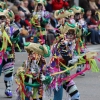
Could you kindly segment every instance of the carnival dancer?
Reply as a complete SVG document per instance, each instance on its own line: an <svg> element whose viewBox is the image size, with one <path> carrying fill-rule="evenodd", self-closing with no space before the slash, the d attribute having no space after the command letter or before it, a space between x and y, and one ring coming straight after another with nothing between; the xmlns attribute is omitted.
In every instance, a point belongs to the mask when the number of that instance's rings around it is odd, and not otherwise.
<svg viewBox="0 0 100 100"><path fill-rule="evenodd" d="M0 35L1 39L0 42L0 46L1 50L0 48L1 58L0 56L1 60L0 67L1 65L0 70L1 68L0 73L2 69L3 67L4 75L4 81L6 88L5 93L7 96L8 97L12 97L12 84L13 78L14 64L14 48L11 41L9 37L10 37L8 32L7 29L9 27L10 23L10 21L12 21L14 17L14 15L12 11L5 10L1 9L2 11L0 13L0 17L1 15L2 19L0 19L2 23L1 24L1 37ZM9 12L11 14L11 18L9 14ZM4 27L5 26L7 27Z"/></svg>
<svg viewBox="0 0 100 100"><path fill-rule="evenodd" d="M56 59L58 58L58 60L55 60L55 61L53 60L54 62L51 63L52 66L54 67L55 65L58 66L58 68L60 67L61 68L61 70L64 70L64 68L66 68L66 66L68 67L71 68L71 66L78 62L79 59L79 57L74 55L75 47L76 47L76 45L78 45L76 41L78 40L78 38L80 38L82 34L82 31L79 26L76 22L75 24L71 24L69 22L65 22L66 23L60 26L59 30L60 30L61 33L63 33L61 35L63 34L63 37L62 38L60 37L59 42L56 43L56 46L55 45L53 51L54 56L56 56ZM72 79L74 79L73 78L70 80L67 79L67 81L66 82L64 82L63 87L62 86L61 84L59 88L59 81L62 81L60 80L55 82L55 85L56 85L55 90L54 90L54 100L58 100L59 99L59 100L62 100L63 89L62 88L64 88L68 94L70 95L71 98L71 100L79 100L80 99L80 96L78 90L74 82L73 81ZM86 60L86 62L82 61L83 63L80 63L75 66L78 66L78 65L86 64L87 63L88 53L86 55L84 53L82 57L82 59L85 59ZM62 13L62 11L56 11L56 14L58 14L58 16L56 17L63 18L64 17L64 15L66 12L64 13L64 12ZM83 71L82 70L78 72L76 75L72 75L72 77L74 77L74 78L79 75L86 71L86 70L89 70L88 68L86 68ZM69 76L70 77L70 73L67 72L67 74L66 73L64 73L65 76ZM92 56L95 55L96 53L93 53L90 58L88 59L89 60L89 59L92 59ZM59 75L57 73L52 75ZM59 69L58 72L59 74L61 74L61 72L59 72ZM61 12L61 17L59 17ZM91 65L91 62L89 64ZM64 66L64 68L61 67ZM99 69L97 68L98 71ZM64 66L65 64L66 66ZM56 78L55 80L57 80ZM57 13L57 12L59 12ZM73 45L73 44L75 44ZM54 63L54 62L56 62ZM61 62L59 63L59 62ZM98 66L96 65L96 66ZM92 66L92 67L94 67ZM55 50L56 49L56 50ZM53 65L54 64L54 65ZM57 78L57 77L56 77ZM57 82L57 83L56 83ZM57 84L57 85L56 84Z"/></svg>
<svg viewBox="0 0 100 100"><path fill-rule="evenodd" d="M89 62L89 64L93 67L91 67L94 72L100 71L99 70L97 67L96 63L93 58L93 57L97 55L97 53L93 52L88 53L85 55L79 58L76 58L76 61L75 59L69 60L68 65L69 65L69 69L65 71L66 67L63 65L66 65L66 59L64 60L62 56L59 56L59 59L57 56L53 56L53 58L50 63L50 68L48 65L48 71L45 70L46 66L45 66L46 64L44 58L50 56L50 54L49 50L47 46L43 44L43 45L38 44L34 43L26 43L25 46L25 48L30 55L28 61L25 62L24 66L18 68L17 73L17 78L16 83L17 81L18 86L17 90L18 96L17 100L31 100L29 99L35 100L39 99L42 100L42 95L43 91L41 86L43 85L41 84L46 84L46 85L48 89L50 88L54 89L54 100L62 100L63 88L63 86L71 97L71 100L79 100L79 93L77 88L75 84L75 83L71 80L80 74L70 76L69 70L75 67L70 68L72 63L73 64L74 64L78 62L78 61L82 63L87 63L88 60ZM62 47L61 45L66 43L65 41L61 41L63 42L59 44L61 44L60 47ZM83 71L90 70L90 67L85 67L87 68ZM64 70L65 73L64 74L60 74L63 73L59 71ZM67 55L68 57L68 53L67 51ZM68 47L68 46L69 45L65 46ZM68 51L68 50L69 49L65 50ZM94 67L95 64L95 69ZM64 49L63 47L62 49ZM67 74L67 78L66 76ZM71 77L72 79L70 79ZM41 93L40 91L41 89ZM59 53L60 55L60 52Z"/></svg>
<svg viewBox="0 0 100 100"><path fill-rule="evenodd" d="M35 43L39 42L38 39L41 35L42 33L44 40L46 40L46 36L47 34L45 26L45 24L50 22L49 18L50 20L50 16L49 12L45 11L45 7L44 7L46 3L46 1L41 0L37 1L39 0L36 0L35 3L36 4L35 9L32 16L31 21L32 26L32 30L34 30L33 37L35 38L33 39L37 41Z"/></svg>
<svg viewBox="0 0 100 100"><path fill-rule="evenodd" d="M77 27L78 29L77 25L68 23L69 22L66 22L62 24L59 28L59 29L61 33L60 35L64 35L63 36L59 42L57 43L58 45L59 50L58 48L58 50L56 49L54 55L57 55L60 60L61 58L62 63L65 64L65 65L70 67L69 61L72 60L73 55L75 47L75 43L76 33ZM62 86L58 87L57 91L55 88L54 93L54 100L58 100L59 97L59 100L62 100L63 89L63 87L70 96L71 98L71 100L79 100L80 97L79 94L78 90L75 84L72 80L65 82ZM66 11L62 10L60 11L56 11L55 14L56 18L62 19L63 17L63 19L67 17L68 17L68 15L69 11ZM65 76L69 76L69 73L65 74L63 75ZM61 64L59 65L57 65L61 68ZM55 46L56 47L57 49L57 46ZM64 70L64 69L60 69L63 70ZM58 13L58 17L57 15Z"/></svg>
<svg viewBox="0 0 100 100"><path fill-rule="evenodd" d="M1 16L0 23L1 23L0 27L1 25L0 30L0 34L1 32L0 37L0 55L1 53L0 58L0 75L3 68L4 74L4 81L6 89L5 90L5 95L8 97L12 97L12 85L13 79L14 63L15 63L14 60L15 59L14 52L14 46L18 41L19 33L20 33L19 29L18 29L13 26L13 28L10 26L12 26L11 24L13 23L14 15L12 11L8 9L2 10L4 9L0 9L0 18Z"/></svg>
<svg viewBox="0 0 100 100"><path fill-rule="evenodd" d="M65 34L67 34L66 39L68 40L62 40L60 43L60 48L59 46L60 50L61 59L63 59L65 63L64 62L65 65L70 67L70 65L69 61L72 60L74 48L75 48L75 40L73 43L73 41L75 37L75 33L74 32L76 31L71 31L75 29L70 30L70 28L67 33ZM68 81L63 84L63 87L70 96L71 98L71 100L79 100L80 97L79 94L78 90L74 82L73 81L73 80L69 81ZM55 100L59 99L58 98L57 96L59 96L55 94L54 99ZM67 26L66 29L68 28ZM69 74L64 74L67 75ZM65 25L66 27L66 24ZM59 94L59 91L58 92Z"/></svg>
<svg viewBox="0 0 100 100"><path fill-rule="evenodd" d="M76 6L74 6L70 8L74 13L75 15L75 19L82 32L80 33L83 33L79 36L78 37L76 40L76 45L77 43L75 51L76 55L78 54L79 55L85 53L86 49L85 51L86 47L85 49L85 38L89 33L88 32L87 25L84 19L83 20L84 9L80 7ZM76 73L81 72L81 71L84 66L85 65L79 65L77 68L77 69ZM85 76L85 73L83 73L79 75L84 76Z"/></svg>
<svg viewBox="0 0 100 100"><path fill-rule="evenodd" d="M52 80L52 78L50 77L45 78L47 79L43 79L43 82L41 78L45 72L44 71L44 70L46 66L46 62L44 57L49 57L50 55L50 50L49 46L45 45L45 41L42 40L44 39L40 37L39 42L41 43L27 43L25 44L25 48L28 53L29 56L27 61L26 62L23 67L25 73L21 72L19 71L21 70L18 70L17 75L17 81L16 79L17 84L20 84L18 89L17 90L18 96L17 100L31 100L29 99L36 100L42 100L43 94L43 83L45 83L49 84L51 82L48 80ZM21 88L19 88L23 86L22 85L24 86L24 90ZM23 77L23 79L22 81L20 77Z"/></svg>

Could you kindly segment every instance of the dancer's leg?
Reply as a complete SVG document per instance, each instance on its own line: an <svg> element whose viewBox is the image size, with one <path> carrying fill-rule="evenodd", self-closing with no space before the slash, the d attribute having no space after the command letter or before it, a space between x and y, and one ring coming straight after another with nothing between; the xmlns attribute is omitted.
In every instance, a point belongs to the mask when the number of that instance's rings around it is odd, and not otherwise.
<svg viewBox="0 0 100 100"><path fill-rule="evenodd" d="M7 62L4 62L3 71L4 69L4 81L6 88L5 93L8 97L12 97L12 85L13 77L14 65L14 61L13 63L12 59L8 59Z"/></svg>
<svg viewBox="0 0 100 100"><path fill-rule="evenodd" d="M54 99L52 100L62 100L63 92L63 86L61 86L58 91L54 90Z"/></svg>
<svg viewBox="0 0 100 100"><path fill-rule="evenodd" d="M80 98L79 92L73 80L72 80L68 82L66 82L63 86L63 87L66 91L67 93L68 91L69 96L70 94L71 100L79 100Z"/></svg>

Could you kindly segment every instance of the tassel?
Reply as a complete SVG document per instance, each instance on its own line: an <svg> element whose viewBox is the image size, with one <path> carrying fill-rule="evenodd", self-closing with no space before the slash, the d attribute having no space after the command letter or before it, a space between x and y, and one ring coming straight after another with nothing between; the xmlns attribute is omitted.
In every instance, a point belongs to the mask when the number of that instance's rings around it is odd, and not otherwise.
<svg viewBox="0 0 100 100"><path fill-rule="evenodd" d="M9 37L6 32L5 30L3 33L3 37L2 35L3 39L3 44L1 50L2 50L6 51L8 43L10 43L11 47L12 45L12 44Z"/></svg>
<svg viewBox="0 0 100 100"><path fill-rule="evenodd" d="M92 58L89 62L89 63L91 66L92 73L93 72L99 72L100 70L97 65L96 61L93 59Z"/></svg>
<svg viewBox="0 0 100 100"><path fill-rule="evenodd" d="M16 45L18 48L21 53L21 50L18 44L18 42Z"/></svg>
<svg viewBox="0 0 100 100"><path fill-rule="evenodd" d="M100 58L98 58L99 63L100 62Z"/></svg>

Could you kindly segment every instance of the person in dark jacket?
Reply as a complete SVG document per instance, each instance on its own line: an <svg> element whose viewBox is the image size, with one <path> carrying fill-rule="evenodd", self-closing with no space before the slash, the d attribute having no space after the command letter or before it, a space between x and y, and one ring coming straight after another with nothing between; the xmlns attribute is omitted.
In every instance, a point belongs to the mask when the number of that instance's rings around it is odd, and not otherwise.
<svg viewBox="0 0 100 100"><path fill-rule="evenodd" d="M98 8L99 10L100 8L100 0L96 0L96 4Z"/></svg>
<svg viewBox="0 0 100 100"><path fill-rule="evenodd" d="M79 0L79 6L83 8L85 12L87 9L90 9L90 6L88 0Z"/></svg>
<svg viewBox="0 0 100 100"><path fill-rule="evenodd" d="M52 12L53 11L52 6L52 0L47 0L47 5L45 6L46 10L47 11Z"/></svg>
<svg viewBox="0 0 100 100"><path fill-rule="evenodd" d="M21 2L19 0L15 0L14 3L14 4L18 9L18 11L21 11L25 13L26 12L21 6Z"/></svg>
<svg viewBox="0 0 100 100"><path fill-rule="evenodd" d="M95 45L98 44L100 44L99 33L99 31L97 29L98 25L94 24L92 17L92 13L91 9L89 9L86 11L85 18L85 19L87 23L88 27L88 31L92 33L90 34L91 42L91 43Z"/></svg>
<svg viewBox="0 0 100 100"><path fill-rule="evenodd" d="M75 4L74 0L68 0L69 6L71 7L75 5Z"/></svg>
<svg viewBox="0 0 100 100"><path fill-rule="evenodd" d="M34 0L28 0L29 2L28 8L31 14L32 12L33 14L34 6Z"/></svg>

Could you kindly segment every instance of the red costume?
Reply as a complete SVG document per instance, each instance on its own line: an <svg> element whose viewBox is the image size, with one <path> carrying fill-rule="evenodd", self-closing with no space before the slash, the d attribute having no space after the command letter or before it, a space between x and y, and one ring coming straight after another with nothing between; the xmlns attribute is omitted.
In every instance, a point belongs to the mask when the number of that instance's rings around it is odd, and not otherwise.
<svg viewBox="0 0 100 100"><path fill-rule="evenodd" d="M52 3L53 10L59 10L63 8L64 7L68 7L69 6L68 2L67 2L63 0L53 0Z"/></svg>

